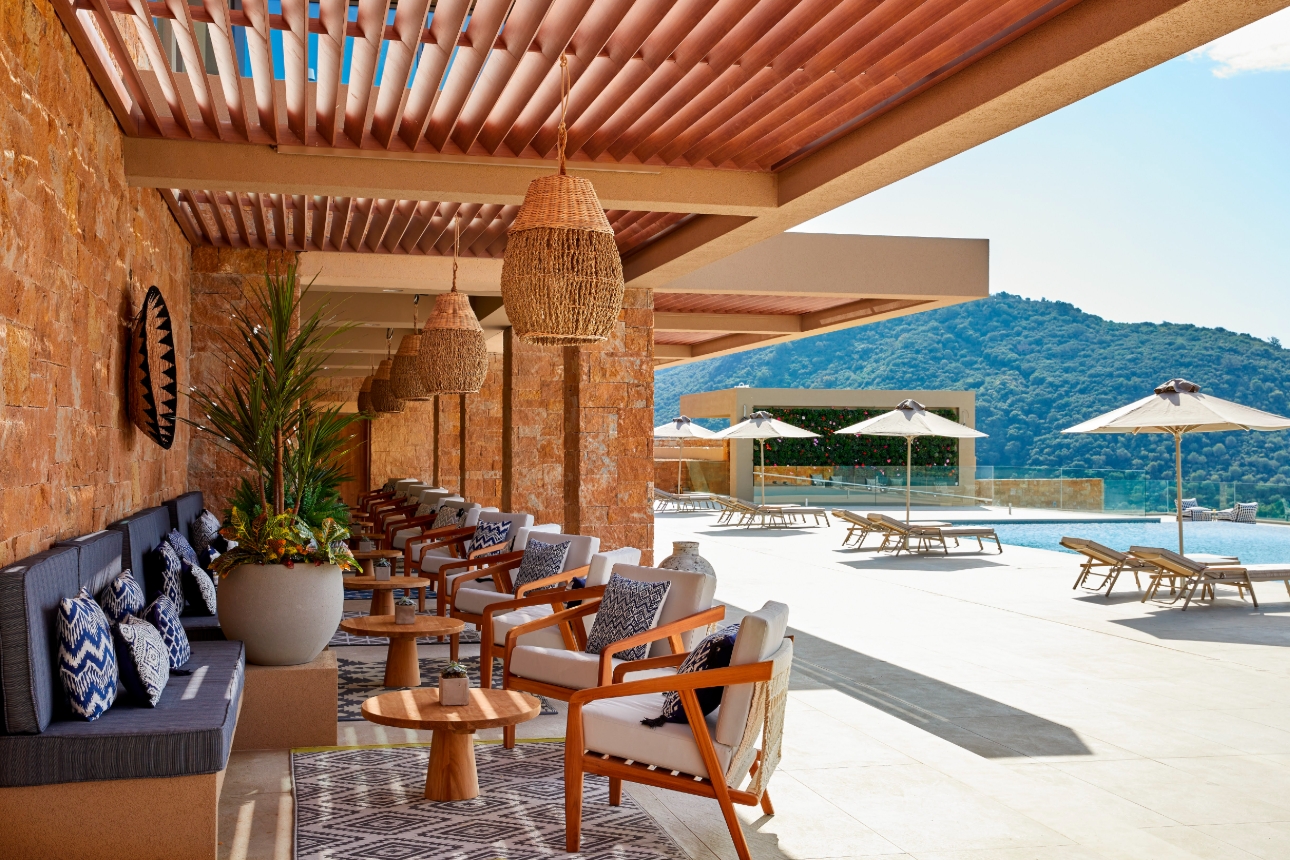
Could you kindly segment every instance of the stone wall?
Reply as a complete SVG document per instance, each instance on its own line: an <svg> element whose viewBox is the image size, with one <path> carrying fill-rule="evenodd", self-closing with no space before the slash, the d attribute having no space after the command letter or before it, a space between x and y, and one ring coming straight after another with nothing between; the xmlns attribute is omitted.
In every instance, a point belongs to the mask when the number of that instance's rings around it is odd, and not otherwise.
<svg viewBox="0 0 1290 860"><path fill-rule="evenodd" d="M479 394L466 396L465 449L465 498L483 505L500 507L502 502L502 439L503 355L489 353L489 374Z"/></svg>
<svg viewBox="0 0 1290 860"><path fill-rule="evenodd" d="M124 402L126 331L149 285L161 289L175 325L180 390L188 385L189 245L157 192L127 187L122 164L121 131L60 22L47 0L10 0L0 4L0 237L0 452L0 565L44 549L54 541L103 528L108 522L176 496L186 490L188 427L180 425L171 450L163 450L129 423Z"/></svg>
<svg viewBox="0 0 1290 860"><path fill-rule="evenodd" d="M535 522L564 524L565 516L563 475L564 465L563 354L560 348L524 344L507 329L504 334L506 368L503 374L510 403L512 430L508 451L503 450L503 509L534 514Z"/></svg>
<svg viewBox="0 0 1290 860"><path fill-rule="evenodd" d="M434 461L434 400L408 402L403 413L383 414L370 423L371 453L370 482L373 487L379 487L391 478L417 477L427 481L433 481Z"/></svg>
<svg viewBox="0 0 1290 860"><path fill-rule="evenodd" d="M262 282L268 270L281 271L297 257L294 253L198 246L192 252L191 292L193 307L191 345L188 357L191 368L191 386L208 391L216 391L226 382L228 368L221 336L231 336L235 331L232 320L233 307L248 313L249 290ZM188 449L188 489L203 491L206 508L221 515L242 478L252 473L239 459L208 433L194 431Z"/></svg>

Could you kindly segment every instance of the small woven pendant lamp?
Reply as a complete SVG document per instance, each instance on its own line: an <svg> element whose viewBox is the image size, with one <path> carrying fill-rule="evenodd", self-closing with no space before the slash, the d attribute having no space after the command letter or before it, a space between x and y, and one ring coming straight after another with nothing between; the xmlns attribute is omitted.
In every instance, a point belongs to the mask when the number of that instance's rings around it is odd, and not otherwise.
<svg viewBox="0 0 1290 860"><path fill-rule="evenodd" d="M390 379L390 390L395 397L404 401L421 401L433 399L434 394L426 389L420 370L420 344L423 337L418 327L416 307L419 302L420 294L414 297L413 333L402 337L399 348L393 358Z"/></svg>
<svg viewBox="0 0 1290 860"><path fill-rule="evenodd" d="M431 394L478 393L487 378L488 360L484 334L467 296L457 291L457 276L460 222L458 217L454 222L453 269L451 291L437 296L435 307L422 332L420 347L420 371L425 390Z"/></svg>
<svg viewBox="0 0 1290 860"><path fill-rule="evenodd" d="M374 378L374 374L370 374L363 379L361 384L357 399L357 410L359 414L369 418L377 418L378 414L372 405L371 390Z"/></svg>
<svg viewBox="0 0 1290 860"><path fill-rule="evenodd" d="M569 88L567 56L561 53L562 101L557 146L560 172L531 181L518 214L509 229L501 277L502 298L515 334L525 342L549 345L574 345L601 342L609 336L620 314L624 290L622 264L611 228L590 180L566 175L565 150L567 139L566 122Z"/></svg>
<svg viewBox="0 0 1290 860"><path fill-rule="evenodd" d="M393 395L390 386L390 377L393 363L390 357L390 343L392 339L392 330L387 329L387 359L381 361L374 375L371 390L372 404L378 413L402 413L405 408L405 403Z"/></svg>

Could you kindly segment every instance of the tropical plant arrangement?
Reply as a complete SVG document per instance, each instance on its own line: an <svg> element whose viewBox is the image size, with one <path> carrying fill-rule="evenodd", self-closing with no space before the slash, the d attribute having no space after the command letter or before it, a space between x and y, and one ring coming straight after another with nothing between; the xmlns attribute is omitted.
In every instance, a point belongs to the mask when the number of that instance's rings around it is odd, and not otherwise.
<svg viewBox="0 0 1290 860"><path fill-rule="evenodd" d="M350 479L340 464L349 440L345 430L362 415L342 413L340 404L323 404L317 386L318 373L328 359L327 342L351 326L331 327L325 304L306 317L301 306L311 286L296 291L297 272L294 263L278 273L267 272L263 283L253 290L246 309L232 306L233 334L220 334L230 371L221 388L191 392L204 419L188 421L246 464L252 474L242 479L225 512L226 537L263 556L261 563L284 557L277 545L259 544L260 540L311 542L319 529L329 534L328 544L347 538L348 511L340 496L339 486ZM226 562L226 570L249 560Z"/></svg>
<svg viewBox="0 0 1290 860"><path fill-rule="evenodd" d="M230 515L230 522L220 530L220 535L237 543L211 563L211 572L221 576L245 564L280 564L292 569L296 563L331 564L350 570L360 570L359 566L344 541L350 535L345 527L328 518L318 527L312 527L300 517L290 512L273 515L262 512L248 520L244 511L234 506Z"/></svg>

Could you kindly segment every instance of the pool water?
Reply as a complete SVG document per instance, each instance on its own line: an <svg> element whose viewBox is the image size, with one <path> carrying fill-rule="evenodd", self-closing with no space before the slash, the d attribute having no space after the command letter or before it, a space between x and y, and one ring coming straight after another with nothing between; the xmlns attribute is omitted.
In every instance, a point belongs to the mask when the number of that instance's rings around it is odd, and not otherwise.
<svg viewBox="0 0 1290 860"><path fill-rule="evenodd" d="M1070 552L1058 543L1063 536L1087 538L1122 552L1134 545L1177 549L1177 522L1154 523L1066 523L1033 524L993 524L1003 544ZM1290 526L1238 524L1227 522L1184 522L1184 541L1187 552L1237 556L1243 563L1290 563Z"/></svg>

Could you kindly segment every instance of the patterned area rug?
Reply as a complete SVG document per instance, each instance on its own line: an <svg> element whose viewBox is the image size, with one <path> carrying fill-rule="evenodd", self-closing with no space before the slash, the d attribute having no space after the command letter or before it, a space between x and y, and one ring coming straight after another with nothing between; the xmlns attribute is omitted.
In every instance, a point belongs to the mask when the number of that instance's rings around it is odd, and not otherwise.
<svg viewBox="0 0 1290 860"><path fill-rule="evenodd" d="M476 744L480 796L473 800L448 803L427 802L423 797L429 746L376 749L345 749L291 754L296 798L296 857L301 860L357 860L362 857L419 860L528 860L532 858L568 858L572 860L685 860L685 855L668 834L624 792L619 808L608 805L608 780L597 776L585 776L581 852L567 855L564 848L563 771L564 746L560 743L520 743L510 751L497 744Z"/></svg>
<svg viewBox="0 0 1290 860"><path fill-rule="evenodd" d="M338 628L329 643L330 647L369 645L388 645L388 640L384 638L353 635L343 630ZM464 644L478 644L480 640L480 632L471 626L467 626L459 636L459 643ZM342 617L347 618L359 617L368 614L363 611L345 611ZM435 644L439 640L434 637L422 637L418 640L418 644ZM435 615L435 612L431 611L424 614Z"/></svg>
<svg viewBox="0 0 1290 860"><path fill-rule="evenodd" d="M361 708L363 702L370 697L401 688L387 688L383 686L385 664L383 659L375 661L361 661L338 655L338 721L362 721ZM449 662L446 653L443 658L420 657L419 666L424 686L433 686L440 670ZM477 656L462 656L460 662L466 667L472 686L479 687L479 660ZM501 660L494 660L493 688L500 689L502 685ZM551 715L559 713L544 697L538 697L542 703L542 715Z"/></svg>

